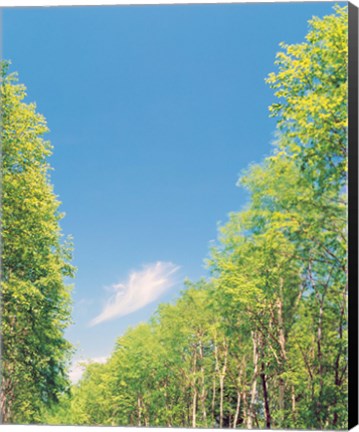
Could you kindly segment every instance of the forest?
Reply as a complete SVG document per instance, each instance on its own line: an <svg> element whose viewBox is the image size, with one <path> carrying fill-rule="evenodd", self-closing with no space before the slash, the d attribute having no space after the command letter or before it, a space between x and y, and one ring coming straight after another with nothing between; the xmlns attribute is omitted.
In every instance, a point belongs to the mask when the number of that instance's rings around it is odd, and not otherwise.
<svg viewBox="0 0 359 432"><path fill-rule="evenodd" d="M348 24L347 9L335 6L332 15L310 19L308 33L303 43L288 45L283 42L275 60L275 70L265 79L274 92L275 100L268 113L276 119L276 141L271 154L258 164L252 164L240 177L237 184L249 192L250 199L245 209L230 214L205 262L211 276L197 281L186 281L181 294L173 303L161 304L150 320L127 330L118 340L107 363L87 363L81 380L71 386L68 373L73 348L63 335L71 320L71 286L67 282L73 275L71 238L67 239L61 233L59 203L51 183L48 159L53 148L43 137L47 130L45 118L36 112L36 105L23 102L27 91L8 70L8 64L2 63L1 101L2 115L2 251L1 391L0 396L2 422L7 423L37 423L87 425L243 428L347 429L348 392L347 275L347 100Z"/></svg>

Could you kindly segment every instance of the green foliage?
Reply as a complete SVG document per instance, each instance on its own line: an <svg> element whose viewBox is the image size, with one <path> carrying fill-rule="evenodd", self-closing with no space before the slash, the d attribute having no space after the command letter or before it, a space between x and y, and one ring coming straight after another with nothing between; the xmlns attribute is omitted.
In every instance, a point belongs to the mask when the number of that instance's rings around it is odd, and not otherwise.
<svg viewBox="0 0 359 432"><path fill-rule="evenodd" d="M71 347L62 335L70 320L70 289L64 282L65 278L72 275L74 268L70 265L71 245L62 242L59 222L62 217L58 210L59 204L50 182L47 159L51 152L51 145L41 137L48 131L44 117L36 112L35 105L24 103L25 87L17 83L16 76L3 73L1 88L1 106L2 180L2 249L1 253L2 265L2 311L1 338L2 344L1 411L3 422L39 422L41 408L57 400L58 394L69 387L65 370Z"/></svg>
<svg viewBox="0 0 359 432"><path fill-rule="evenodd" d="M276 63L279 69L278 73L270 74L267 81L275 91L279 101L270 107L272 115L278 118L278 128L288 137L289 141L285 141L285 150L297 159L298 166L309 176L314 187L320 189L337 185L343 186L346 181L347 161L347 90L348 24L347 9L335 6L335 14L327 16L322 19L314 18L309 22L310 30L304 43L293 45L281 44L283 51L278 53Z"/></svg>

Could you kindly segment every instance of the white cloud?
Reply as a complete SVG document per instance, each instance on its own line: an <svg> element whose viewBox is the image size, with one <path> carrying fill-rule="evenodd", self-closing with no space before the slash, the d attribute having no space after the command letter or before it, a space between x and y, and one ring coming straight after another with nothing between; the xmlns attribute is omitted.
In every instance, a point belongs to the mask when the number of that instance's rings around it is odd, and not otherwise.
<svg viewBox="0 0 359 432"><path fill-rule="evenodd" d="M144 266L142 270L131 272L128 278L124 283L114 284L112 287L114 294L109 298L100 314L91 321L91 325L96 325L102 322L118 317L127 315L139 309L156 300L176 283L173 275L178 271L179 267L169 262L159 262L153 264Z"/></svg>
<svg viewBox="0 0 359 432"><path fill-rule="evenodd" d="M71 367L69 371L69 377L72 384L76 384L81 378L85 370L85 366L86 364L95 363L104 363L108 360L108 356L103 356L101 357L97 357L86 360L83 360L75 361Z"/></svg>

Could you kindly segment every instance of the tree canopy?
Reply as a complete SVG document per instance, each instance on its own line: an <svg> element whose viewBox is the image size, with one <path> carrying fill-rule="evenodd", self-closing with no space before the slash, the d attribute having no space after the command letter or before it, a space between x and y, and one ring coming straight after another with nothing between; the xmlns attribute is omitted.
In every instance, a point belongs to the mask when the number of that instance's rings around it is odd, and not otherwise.
<svg viewBox="0 0 359 432"><path fill-rule="evenodd" d="M64 331L70 320L70 289L64 279L73 275L73 268L70 263L72 246L63 242L59 223L62 217L59 208L60 203L54 193L50 180L48 158L51 154L51 144L42 137L48 130L44 117L36 112L35 104L25 103L26 89L17 82L16 74L7 74L7 65L2 63L1 97L2 191L2 207L1 222L2 228L1 319L1 414L3 423L40 421L42 408L57 400L59 394L69 386L66 368L71 347L64 337Z"/></svg>

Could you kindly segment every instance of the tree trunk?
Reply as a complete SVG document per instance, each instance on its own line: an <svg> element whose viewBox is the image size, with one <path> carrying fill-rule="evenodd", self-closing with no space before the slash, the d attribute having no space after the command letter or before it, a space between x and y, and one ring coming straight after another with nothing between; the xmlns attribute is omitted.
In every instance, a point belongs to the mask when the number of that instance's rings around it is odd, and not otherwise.
<svg viewBox="0 0 359 432"><path fill-rule="evenodd" d="M6 378L2 377L1 383L0 402L0 416L1 424L6 424L10 422L11 416L11 408L12 402L14 395L13 384L10 378Z"/></svg>
<svg viewBox="0 0 359 432"><path fill-rule="evenodd" d="M213 385L212 396L211 413L212 427L216 426L215 425L215 411L216 393L216 376L214 373L213 380Z"/></svg>
<svg viewBox="0 0 359 432"><path fill-rule="evenodd" d="M266 423L266 428L270 430L271 424L271 418L269 404L269 398L267 386L265 371L265 367L264 362L262 362L261 367L261 372L260 376L262 381L263 394L264 400L265 413Z"/></svg>
<svg viewBox="0 0 359 432"><path fill-rule="evenodd" d="M218 350L218 346L215 340L214 342L214 346L215 366L215 371L213 379L213 387L212 406L212 420L213 428L216 424L215 413L216 393L216 378L218 373L219 375L219 365Z"/></svg>
<svg viewBox="0 0 359 432"><path fill-rule="evenodd" d="M247 428L252 430L253 426L253 422L255 418L254 408L256 397L257 388L258 366L258 353L257 338L257 334L254 332L252 332L253 352L253 364L254 368L253 373L251 391L251 397L248 416L247 421Z"/></svg>
<svg viewBox="0 0 359 432"><path fill-rule="evenodd" d="M197 391L196 386L193 390L192 408L192 427L195 428L196 426L196 419L197 401Z"/></svg>
<svg viewBox="0 0 359 432"><path fill-rule="evenodd" d="M222 375L220 375L220 428L223 428L223 403L224 383L224 379Z"/></svg>
<svg viewBox="0 0 359 432"><path fill-rule="evenodd" d="M294 385L292 385L291 390L292 409L292 417L293 425L295 425L296 419L296 405L295 392Z"/></svg>
<svg viewBox="0 0 359 432"><path fill-rule="evenodd" d="M285 365L287 360L286 347L286 341L284 325L283 316L283 284L284 286L283 278L280 278L279 292L279 296L276 303L277 307L278 329L279 335L278 339L279 339L280 350L281 362L281 370L285 369ZM284 410L285 406L284 404L285 388L285 384L284 380L281 376L279 379L279 408L281 412L281 417L284 421Z"/></svg>
<svg viewBox="0 0 359 432"><path fill-rule="evenodd" d="M287 361L286 348L286 342L284 325L283 316L283 285L284 283L282 277L280 280L280 294L278 298L277 299L277 314L278 318L279 336L279 341L281 352L281 357L283 362Z"/></svg>
<svg viewBox="0 0 359 432"><path fill-rule="evenodd" d="M192 392L193 390L192 403L192 427L195 428L196 426L197 405L197 394L198 396L196 379L197 365L197 348L195 345L195 348L193 360L193 368L192 372L193 376L192 388L193 386Z"/></svg>
<svg viewBox="0 0 359 432"><path fill-rule="evenodd" d="M224 382L226 373L227 365L228 347L225 341L224 346L224 361L222 369L220 375L220 428L223 428L223 417L224 393Z"/></svg>
<svg viewBox="0 0 359 432"><path fill-rule="evenodd" d="M237 402L235 414L233 424L233 428L236 428L238 421L240 411L241 399L241 395L240 391L237 390Z"/></svg>
<svg viewBox="0 0 359 432"><path fill-rule="evenodd" d="M200 368L201 374L201 390L200 397L202 414L203 426L206 426L207 421L206 402L205 404L206 400L207 393L205 383L205 372L203 364L204 355L203 350L203 344L201 340L200 343L200 352L201 370Z"/></svg>
<svg viewBox="0 0 359 432"><path fill-rule="evenodd" d="M242 422L248 426L248 411L247 394L245 390L243 393L243 418L244 422Z"/></svg>
<svg viewBox="0 0 359 432"><path fill-rule="evenodd" d="M238 374L236 383L237 397L237 402L236 409L234 417L233 426L233 428L236 428L238 422L240 410L241 400L242 395L241 390L242 387L241 382L241 377L242 373L241 366L240 364L237 365L238 369Z"/></svg>
<svg viewBox="0 0 359 432"><path fill-rule="evenodd" d="M322 343L322 331L323 309L323 304L324 298L320 299L319 317L318 321L317 338L317 356L318 362L319 368L318 366L319 384L319 394L317 400L317 407L316 411L317 423L318 426L321 430L321 420L322 404L323 382L323 372L322 349L321 345Z"/></svg>

